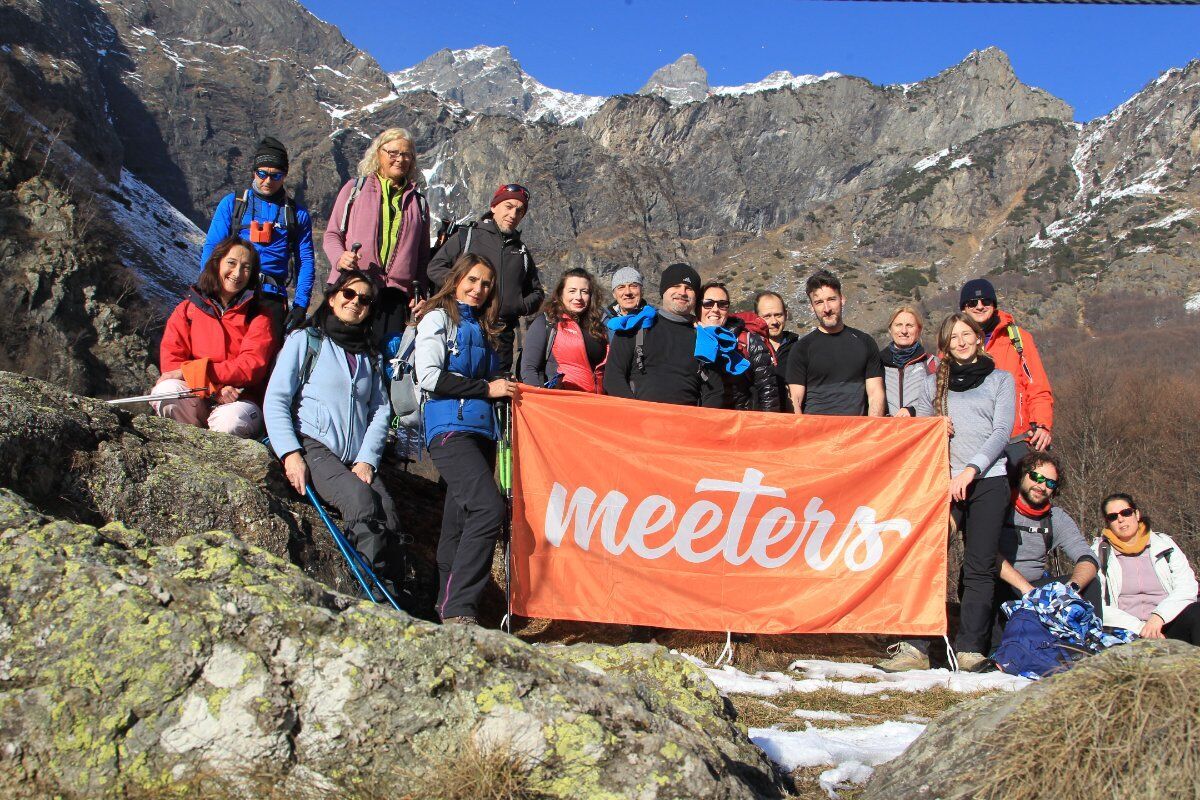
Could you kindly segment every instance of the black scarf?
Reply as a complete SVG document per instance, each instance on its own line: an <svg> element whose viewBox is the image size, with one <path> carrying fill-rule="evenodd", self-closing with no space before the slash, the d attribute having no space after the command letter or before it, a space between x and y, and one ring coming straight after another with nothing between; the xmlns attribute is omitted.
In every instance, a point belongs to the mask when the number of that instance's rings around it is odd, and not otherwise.
<svg viewBox="0 0 1200 800"><path fill-rule="evenodd" d="M924 355L925 351L921 342L918 341L906 348L897 348L893 341L882 351L881 356L884 366L890 366L896 368L901 368L919 356Z"/></svg>
<svg viewBox="0 0 1200 800"><path fill-rule="evenodd" d="M989 338L1000 322L999 317L998 308L989 319L981 327L985 335L985 341Z"/></svg>
<svg viewBox="0 0 1200 800"><path fill-rule="evenodd" d="M965 392L978 386L995 370L995 363L991 358L979 357L973 363L961 364L951 358L950 365L949 390L957 392Z"/></svg>
<svg viewBox="0 0 1200 800"><path fill-rule="evenodd" d="M369 354L373 351L371 339L372 326L366 322L353 325L348 324L342 321L331 311L320 324L320 329L324 335L347 352L354 354Z"/></svg>

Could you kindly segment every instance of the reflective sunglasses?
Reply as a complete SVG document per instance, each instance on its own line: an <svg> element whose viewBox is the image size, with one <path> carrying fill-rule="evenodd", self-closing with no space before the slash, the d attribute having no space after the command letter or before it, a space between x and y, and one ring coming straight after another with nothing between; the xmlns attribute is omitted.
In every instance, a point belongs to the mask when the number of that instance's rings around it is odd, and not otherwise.
<svg viewBox="0 0 1200 800"><path fill-rule="evenodd" d="M363 307L368 307L374 302L374 297L370 294L361 294L349 288L342 288L339 293L346 301L357 300Z"/></svg>
<svg viewBox="0 0 1200 800"><path fill-rule="evenodd" d="M967 301L963 304L962 308L970 308L981 307L986 308L995 306L995 301L985 298L976 298Z"/></svg>
<svg viewBox="0 0 1200 800"><path fill-rule="evenodd" d="M707 299L702 301L701 306L706 309L710 309L714 307L723 310L728 309L730 305L730 300L725 300Z"/></svg>
<svg viewBox="0 0 1200 800"><path fill-rule="evenodd" d="M1026 473L1033 481L1039 484L1043 484L1052 491L1056 490L1059 484L1058 479L1051 479L1033 470L1028 470Z"/></svg>
<svg viewBox="0 0 1200 800"><path fill-rule="evenodd" d="M1133 516L1136 510L1134 507L1128 507L1119 511L1105 514L1105 519L1110 523L1115 522L1120 517L1127 518Z"/></svg>
<svg viewBox="0 0 1200 800"><path fill-rule="evenodd" d="M286 176L287 172L269 172L262 169L257 169L254 174L261 180L282 181Z"/></svg>
<svg viewBox="0 0 1200 800"><path fill-rule="evenodd" d="M526 205L528 205L529 193L528 189L519 184L512 183L501 186L498 191L502 191L512 193L523 195Z"/></svg>

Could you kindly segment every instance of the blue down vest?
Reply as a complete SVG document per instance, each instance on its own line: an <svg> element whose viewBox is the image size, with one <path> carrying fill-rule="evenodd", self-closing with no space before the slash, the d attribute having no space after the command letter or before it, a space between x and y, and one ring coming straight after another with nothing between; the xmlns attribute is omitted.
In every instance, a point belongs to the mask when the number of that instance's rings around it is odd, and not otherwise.
<svg viewBox="0 0 1200 800"><path fill-rule="evenodd" d="M430 394L424 404L424 422L426 447L438 435L452 431L469 432L496 439L492 404L488 399L450 397ZM447 347L445 370L467 378L486 379L499 371L499 356L488 343L474 315L472 307L459 303L460 320L457 330L455 347Z"/></svg>

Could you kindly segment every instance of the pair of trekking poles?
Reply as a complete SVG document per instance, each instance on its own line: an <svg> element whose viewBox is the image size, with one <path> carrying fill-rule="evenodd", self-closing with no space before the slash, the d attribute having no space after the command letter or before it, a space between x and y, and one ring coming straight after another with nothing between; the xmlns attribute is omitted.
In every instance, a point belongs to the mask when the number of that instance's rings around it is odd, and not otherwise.
<svg viewBox="0 0 1200 800"><path fill-rule="evenodd" d="M500 435L497 454L497 467L500 485L506 508L501 531L503 548L505 587L505 614L501 622L501 629L511 633L511 526L513 497L512 480L512 417L510 400L497 403L496 414ZM309 483L305 488L306 495L330 533L352 573L368 599L375 603L387 602L398 611L402 610L393 596L389 593L363 556L328 515L312 487ZM372 586L378 591L381 597L377 599Z"/></svg>

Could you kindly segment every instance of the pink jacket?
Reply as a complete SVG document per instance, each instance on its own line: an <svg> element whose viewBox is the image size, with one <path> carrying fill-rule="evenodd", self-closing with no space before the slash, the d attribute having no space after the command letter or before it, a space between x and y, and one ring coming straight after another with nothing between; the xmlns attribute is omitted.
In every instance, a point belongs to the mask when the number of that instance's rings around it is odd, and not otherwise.
<svg viewBox="0 0 1200 800"><path fill-rule="evenodd" d="M412 295L414 286L423 294L427 284L426 270L430 257L430 223L428 206L423 195L410 183L402 198L402 220L397 243L390 255L388 265L380 265L380 223L382 198L380 182L375 175L369 175L351 206L345 231L340 229L345 207L356 183L356 179L349 180L339 191L323 239L323 249L332 267L326 283L333 284L337 278L336 264L355 241L361 244L359 265L361 269L379 280L386 286L399 288Z"/></svg>

